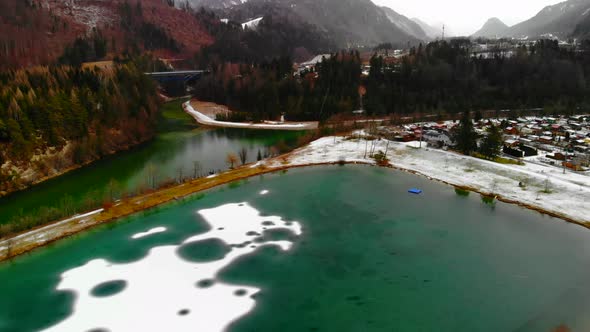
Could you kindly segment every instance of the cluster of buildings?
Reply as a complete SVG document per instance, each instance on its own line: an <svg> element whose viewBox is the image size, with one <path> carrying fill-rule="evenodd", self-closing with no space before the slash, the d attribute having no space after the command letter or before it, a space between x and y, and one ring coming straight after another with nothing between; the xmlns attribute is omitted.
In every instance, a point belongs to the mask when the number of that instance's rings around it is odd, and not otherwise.
<svg viewBox="0 0 590 332"><path fill-rule="evenodd" d="M515 120L503 120L503 128L505 140L504 145L508 148L518 150L519 147L531 147L538 150L538 156L532 160L559 166L564 166L576 170L584 170L590 166L590 115L577 115L575 116L547 117L521 117Z"/></svg>
<svg viewBox="0 0 590 332"><path fill-rule="evenodd" d="M528 48L535 45L538 39L530 39L527 37L523 38L514 38L510 39L506 38L498 39L485 39L481 38L472 40L470 44L466 45L469 49L469 53L474 57L481 57L485 59L493 58L498 55L506 57L511 57L516 55L520 49L524 46ZM560 49L575 50L578 46L578 40L568 40L566 41L557 39L556 36L548 35L541 38L548 39L557 40Z"/></svg>
<svg viewBox="0 0 590 332"><path fill-rule="evenodd" d="M503 134L503 154L517 158L524 158L528 161L553 165L579 171L587 170L590 166L590 115L576 115L578 116L544 117L520 117L514 120L504 119L488 119L474 122L474 129L480 138L488 134L488 128L493 125L501 129ZM455 121L421 123L392 127L379 127L380 134L400 142L423 141L425 146L445 149L454 145L453 134L459 123Z"/></svg>

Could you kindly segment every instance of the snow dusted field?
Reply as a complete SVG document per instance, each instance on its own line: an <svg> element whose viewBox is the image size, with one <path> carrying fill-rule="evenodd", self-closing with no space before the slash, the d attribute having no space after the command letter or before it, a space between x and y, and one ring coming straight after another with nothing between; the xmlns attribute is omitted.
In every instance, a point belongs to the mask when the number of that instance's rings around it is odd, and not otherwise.
<svg viewBox="0 0 590 332"><path fill-rule="evenodd" d="M276 130L292 130L296 131L301 130L311 130L319 128L317 122L294 123L272 124L264 124L245 123L229 122L217 121L202 113L201 113L194 109L190 102L186 102L183 106L184 110L196 120L200 124L214 127L237 128L255 129Z"/></svg>
<svg viewBox="0 0 590 332"><path fill-rule="evenodd" d="M590 204L590 176L567 171L564 175L562 170L556 167L528 163L524 166L514 165L506 165L461 155L451 152L423 147L418 149L418 142L403 143L381 140L375 142L374 152L387 150L387 156L394 167L416 172L428 177L454 185L469 187L481 192L524 204L580 222L590 222L588 211ZM342 137L324 137L313 142L308 145L293 152L287 160L275 160L269 166L299 165L336 162L344 160L348 162L374 163L368 152L365 157L365 146L369 151L373 142L362 139L347 140ZM526 183L526 188L519 187L519 182ZM547 187L550 193L544 192Z"/></svg>

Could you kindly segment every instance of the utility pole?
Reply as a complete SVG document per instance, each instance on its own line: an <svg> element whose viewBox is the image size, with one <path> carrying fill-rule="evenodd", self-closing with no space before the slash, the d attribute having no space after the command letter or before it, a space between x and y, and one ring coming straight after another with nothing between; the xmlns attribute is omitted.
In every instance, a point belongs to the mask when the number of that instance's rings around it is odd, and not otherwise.
<svg viewBox="0 0 590 332"><path fill-rule="evenodd" d="M442 32L442 39L444 42L445 36L445 26L443 23Z"/></svg>

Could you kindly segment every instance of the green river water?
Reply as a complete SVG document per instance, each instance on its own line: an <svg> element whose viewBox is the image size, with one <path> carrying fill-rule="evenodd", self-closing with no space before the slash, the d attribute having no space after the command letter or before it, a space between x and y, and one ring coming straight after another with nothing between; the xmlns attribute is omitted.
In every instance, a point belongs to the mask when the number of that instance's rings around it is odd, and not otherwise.
<svg viewBox="0 0 590 332"><path fill-rule="evenodd" d="M228 153L236 153L244 146L248 152L248 162L256 161L258 150L263 154L271 147L282 141L289 145L295 144L299 133L293 132L263 131L250 131L234 129L203 130L196 126L194 120L182 111L180 102L173 102L164 106L159 125L159 133L155 139L130 151L122 152L56 178L44 182L24 191L14 193L0 199L0 225L17 216L31 213L42 207L59 207L67 196L78 206L82 205L87 198L98 200L107 195L109 181L115 180L120 190L133 192L141 186L148 187L149 167L154 167L158 180L173 179L179 177L179 169L182 169L183 177L194 176L194 160L199 162L202 174L207 174L211 171L225 170L229 167L225 160Z"/></svg>
<svg viewBox="0 0 590 332"><path fill-rule="evenodd" d="M157 331L158 322L169 322L170 331L209 331L206 323L219 317L207 312L219 302L230 310L232 303L254 301L251 308L225 325L229 331L549 331L564 325L572 331L590 331L590 232L578 226L507 204L486 205L477 194L459 195L451 187L397 171L365 166L327 166L291 170L287 172L261 176L215 189L75 236L0 265L0 331L35 331L54 326L54 331L75 331L58 324L88 313L97 323L79 331ZM230 203L248 204L261 213L261 218L281 217L285 226L245 244L227 243L213 236L206 241L182 243L193 236L230 231L246 221L247 213L224 215L225 228L212 229L204 211L225 211ZM106 304L113 308L128 300L136 301L122 309L129 318L126 329L109 328L116 317L96 308ZM214 285L243 287L232 295L197 305L206 288L224 291ZM250 244L261 244L217 269L207 280L196 275ZM144 272L138 267L168 250L172 258L159 261ZM264 245L264 237L291 242L292 246L286 252L271 244ZM68 285L88 281L89 290L57 289L60 282ZM165 231L134 240L130 236L157 227L166 227ZM406 190L417 186L425 191L422 195L409 195ZM104 268L93 270L91 261L103 258ZM301 225L301 235L287 228L296 223ZM86 277L76 281L76 271L87 271ZM141 279L120 277L135 272ZM153 329L138 328L146 320ZM185 269L183 273L171 273L180 266ZM158 309L149 314L143 311L148 307ZM192 319L190 326L175 325ZM165 297L180 290L179 296Z"/></svg>

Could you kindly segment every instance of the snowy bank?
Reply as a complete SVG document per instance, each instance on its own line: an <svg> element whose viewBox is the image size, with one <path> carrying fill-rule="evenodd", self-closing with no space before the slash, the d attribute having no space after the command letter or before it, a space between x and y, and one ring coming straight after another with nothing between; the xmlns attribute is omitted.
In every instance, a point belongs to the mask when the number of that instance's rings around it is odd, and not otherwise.
<svg viewBox="0 0 590 332"><path fill-rule="evenodd" d="M184 110L196 120L200 124L214 127L237 128L253 129L274 130L290 130L294 131L305 130L314 130L318 128L318 123L316 122L293 123L275 124L266 124L244 123L231 122L217 121L194 109L190 102L183 103Z"/></svg>

